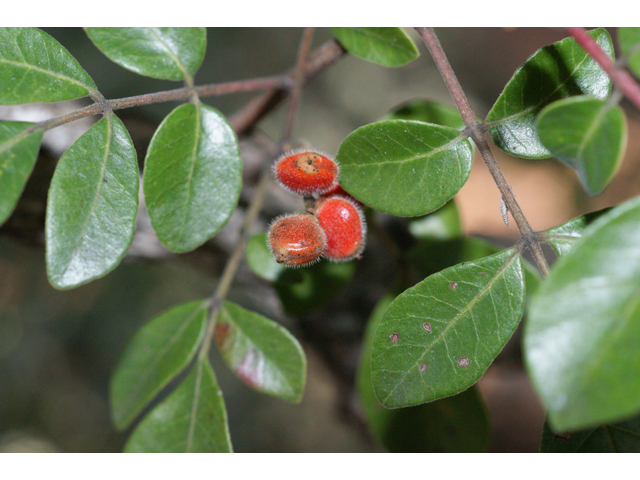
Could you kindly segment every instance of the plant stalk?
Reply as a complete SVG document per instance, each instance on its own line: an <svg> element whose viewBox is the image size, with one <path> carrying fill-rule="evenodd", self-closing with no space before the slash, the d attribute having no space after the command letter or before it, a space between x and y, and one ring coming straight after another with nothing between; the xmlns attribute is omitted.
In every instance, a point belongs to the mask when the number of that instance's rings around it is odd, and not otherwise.
<svg viewBox="0 0 640 480"><path fill-rule="evenodd" d="M456 105L465 123L467 133L475 143L485 164L489 170L520 232L522 239L531 252L538 267L544 276L548 275L549 267L540 244L537 239L533 230L527 220L490 149L486 136L486 129L483 123L478 121L436 35L432 28L417 27L416 29L425 42Z"/></svg>

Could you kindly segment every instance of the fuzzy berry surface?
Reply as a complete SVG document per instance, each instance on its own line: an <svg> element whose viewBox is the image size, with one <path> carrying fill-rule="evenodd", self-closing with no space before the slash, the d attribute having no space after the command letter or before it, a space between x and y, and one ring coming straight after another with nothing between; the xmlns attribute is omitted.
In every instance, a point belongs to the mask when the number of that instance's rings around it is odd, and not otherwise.
<svg viewBox="0 0 640 480"><path fill-rule="evenodd" d="M292 192L302 196L317 194L322 194L334 186L338 179L339 175L339 171L338 164L333 160L327 156L317 152L311 151L294 151L286 154L276 161L273 167L273 172L274 176L282 186Z"/></svg>
<svg viewBox="0 0 640 480"><path fill-rule="evenodd" d="M276 219L270 227L268 235L268 245L277 262L291 266L301 266L309 264L319 259L326 245L326 239L325 234L317 218L308 213L281 216Z"/></svg>
<svg viewBox="0 0 640 480"><path fill-rule="evenodd" d="M323 254L326 258L336 261L347 261L359 256L365 247L366 225L363 213L356 203L347 197L333 196L329 197L322 197L315 206L314 211L326 236L326 244Z"/></svg>

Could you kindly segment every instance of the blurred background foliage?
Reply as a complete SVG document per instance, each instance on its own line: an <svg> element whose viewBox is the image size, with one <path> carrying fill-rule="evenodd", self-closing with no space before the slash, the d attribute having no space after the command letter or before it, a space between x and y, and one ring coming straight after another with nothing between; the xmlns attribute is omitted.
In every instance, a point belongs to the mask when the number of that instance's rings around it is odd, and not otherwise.
<svg viewBox="0 0 640 480"><path fill-rule="evenodd" d="M279 139L286 109L281 106L258 124L251 138L241 138L244 187L239 207L221 233L197 251L180 256L168 253L155 238L142 209L135 239L123 263L106 277L71 291L56 291L48 284L45 273L43 235L44 205L49 179L59 155L96 119L88 119L46 132L35 173L11 219L0 230L0 451L106 452L121 451L130 431L117 433L110 422L108 400L108 379L128 338L145 322L169 306L210 295L226 259L236 243L260 163L270 162L270 147L264 136ZM213 364L225 397L234 449L239 452L344 452L385 451L368 431L354 386L367 322L377 303L401 284L410 285L422 279L435 265L443 269L460 256L442 247L442 241L420 239L410 220L368 212L370 228L364 259L348 267L315 266L322 278L345 284L321 305L282 301L280 296L296 295L290 282L271 283L255 275L245 263L240 270L228 299L282 323L301 341L308 358L308 381L303 401L296 406L252 391L240 383L214 353ZM421 98L452 103L427 50L414 32L407 30L421 50L421 58L401 68L384 68L348 55L313 80L304 91L293 136L333 155L350 131L379 119L403 102ZM601 196L591 199L584 194L573 170L552 160L523 161L493 150L534 230L543 230L586 212L606 207L640 193L638 112L627 107L630 141L620 174ZM561 29L446 28L436 30L476 113L483 118L516 68L537 49L567 36ZM538 451L545 416L521 366L519 330L477 385L492 422L488 451ZM210 28L205 61L196 76L197 85L281 74L294 65L302 28ZM77 58L107 98L118 98L179 87L177 83L141 77L112 63L95 48L80 28L45 28ZM517 238L516 228L505 226L499 213L500 196L481 160L476 158L469 181L455 198L463 233L508 246ZM156 126L177 104L166 103L117 112L129 130L141 161ZM273 186L254 232L263 232L274 215L303 209L301 200ZM57 105L2 107L0 119L39 120L78 108L82 101ZM203 99L226 115L232 115L256 94L247 93ZM314 47L332 38L329 29L316 29ZM289 271L288 276L298 278L303 291L310 277L303 271ZM404 269L402 258L415 263L415 268Z"/></svg>

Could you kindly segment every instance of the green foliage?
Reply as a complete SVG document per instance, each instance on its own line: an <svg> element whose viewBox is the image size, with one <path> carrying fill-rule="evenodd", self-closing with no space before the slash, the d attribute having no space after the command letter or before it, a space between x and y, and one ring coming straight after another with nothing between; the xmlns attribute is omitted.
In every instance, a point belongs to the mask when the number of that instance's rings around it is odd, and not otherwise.
<svg viewBox="0 0 640 480"><path fill-rule="evenodd" d="M559 100L545 107L537 117L536 128L542 144L558 159L576 170L586 191L593 196L602 192L616 173L622 161L626 145L627 135L626 118L621 108L598 99L584 96L578 96Z"/></svg>
<svg viewBox="0 0 640 480"><path fill-rule="evenodd" d="M226 363L243 382L260 391L296 403L301 400L306 379L306 362L303 350L295 338L286 330L278 324L261 315L247 310L230 302L225 302L216 321L215 339Z"/></svg>
<svg viewBox="0 0 640 480"><path fill-rule="evenodd" d="M472 149L470 143L454 128L414 121L389 120L360 127L344 139L336 157L341 166L341 184L345 190L367 205L377 210L399 216L412 216L423 215L441 207L457 193L467 180L472 164Z"/></svg>
<svg viewBox="0 0 640 480"><path fill-rule="evenodd" d="M383 120L389 120L393 119L402 120L412 120L441 125L461 130L465 127L464 121L456 108L449 105L426 99L419 99L404 103L395 108L388 114L383 117Z"/></svg>
<svg viewBox="0 0 640 480"><path fill-rule="evenodd" d="M395 27L364 27L358 28L332 27L332 32L346 50L355 55L369 61L388 67L396 67L404 65L419 57L419 53L415 45L402 29Z"/></svg>
<svg viewBox="0 0 640 480"><path fill-rule="evenodd" d="M640 198L636 198L613 209L584 230L583 236L574 246L571 252L561 257L532 299L524 340L526 362L532 379L548 412L548 419L553 429L559 431L587 428L606 422L616 421L635 413L640 409L640 386L636 380L640 375L640 357L636 354L640 335L640 310L637 305L640 294L640 258L638 248L640 240Z"/></svg>
<svg viewBox="0 0 640 480"><path fill-rule="evenodd" d="M100 28L92 27L86 29L87 35L93 42L109 59L127 69L139 74L155 78L170 80L180 80L191 78L199 68L204 57L206 46L206 32L204 28L151 28L147 27L131 28Z"/></svg>
<svg viewBox="0 0 640 480"><path fill-rule="evenodd" d="M163 401L150 412L135 429L125 446L125 452L178 453L223 453L232 451L225 405L215 374L207 358L203 357L198 359L187 378Z"/></svg>
<svg viewBox="0 0 640 480"><path fill-rule="evenodd" d="M143 181L145 198L152 224L161 242L171 251L182 252L190 251L201 245L213 236L227 223L238 201L241 184L241 161L236 136L224 117L216 109L200 104L183 104L172 111L161 123L153 137L146 156Z"/></svg>
<svg viewBox="0 0 640 480"><path fill-rule="evenodd" d="M209 305L203 301L194 301L173 307L157 316L136 332L129 342L112 376L110 394L114 423L120 429L126 429L143 410L168 383L184 370L193 359L204 336Z"/></svg>
<svg viewBox="0 0 640 480"><path fill-rule="evenodd" d="M79 98L95 93L98 87L70 53L49 35L35 28L0 28L0 104L8 105L37 102L55 102Z"/></svg>
<svg viewBox="0 0 640 480"><path fill-rule="evenodd" d="M45 227L47 272L52 285L59 289L72 288L104 275L117 266L128 248L133 236L138 205L139 180L136 153L129 135L121 121L114 115L107 115L81 136L61 157L52 180L48 198Z"/></svg>
<svg viewBox="0 0 640 480"><path fill-rule="evenodd" d="M636 76L640 77L640 27L620 27L617 29L618 35L618 41L622 54L628 57L628 63L629 67Z"/></svg>
<svg viewBox="0 0 640 480"><path fill-rule="evenodd" d="M416 405L456 394L472 386L482 375L512 335L523 313L525 287L521 259L511 248L502 252L480 260L462 263L430 276L423 281L399 295L386 311L374 338L372 358L372 378L376 396L385 407L392 408Z"/></svg>
<svg viewBox="0 0 640 480"><path fill-rule="evenodd" d="M490 122L490 132L496 145L511 155L534 159L548 157L552 155L540 141L536 132L535 123L536 116L542 108L556 100L574 95L589 95L602 100L608 97L612 83L608 76L586 52L570 37L538 50L516 71L493 106L486 118L486 122ZM595 29L589 33L609 56L613 56L613 48L610 36L604 29Z"/></svg>
<svg viewBox="0 0 640 480"><path fill-rule="evenodd" d="M0 193L0 226L8 219L14 209L17 202L33 169L39 149L43 131L42 129L35 128L34 124L25 122L14 122L2 121L0 125Z"/></svg>
<svg viewBox="0 0 640 480"><path fill-rule="evenodd" d="M610 209L602 210L579 216L555 227L550 228L545 232L548 242L558 256L568 253L572 248L575 241L581 237L585 228L595 220Z"/></svg>

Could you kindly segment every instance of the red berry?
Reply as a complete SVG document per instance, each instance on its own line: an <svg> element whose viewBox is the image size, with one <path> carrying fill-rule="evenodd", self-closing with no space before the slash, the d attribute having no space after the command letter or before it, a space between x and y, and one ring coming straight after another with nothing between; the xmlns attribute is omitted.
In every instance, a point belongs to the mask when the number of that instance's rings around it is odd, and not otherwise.
<svg viewBox="0 0 640 480"><path fill-rule="evenodd" d="M333 160L325 155L312 151L293 151L284 155L277 160L273 167L273 172L275 177L283 187L299 195L305 195L322 194L332 187L338 179L339 173L339 169L337 163Z"/></svg>
<svg viewBox="0 0 640 480"><path fill-rule="evenodd" d="M340 184L336 182L330 189L321 195L326 197L338 195L341 196L346 197L354 201L360 207L364 204L358 200L343 189Z"/></svg>
<svg viewBox="0 0 640 480"><path fill-rule="evenodd" d="M363 213L356 203L347 197L337 196L322 197L315 206L314 211L326 236L326 244L323 254L326 258L336 261L347 261L359 256L365 245L366 225Z"/></svg>
<svg viewBox="0 0 640 480"><path fill-rule="evenodd" d="M276 219L270 227L268 235L268 245L277 262L293 266L302 266L318 260L323 251L326 244L326 238L317 218L308 213L282 216Z"/></svg>

